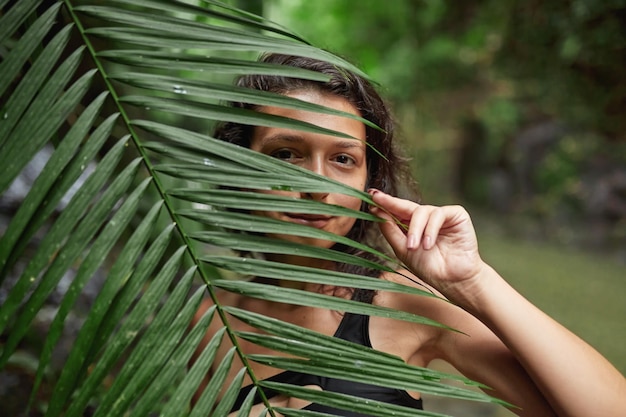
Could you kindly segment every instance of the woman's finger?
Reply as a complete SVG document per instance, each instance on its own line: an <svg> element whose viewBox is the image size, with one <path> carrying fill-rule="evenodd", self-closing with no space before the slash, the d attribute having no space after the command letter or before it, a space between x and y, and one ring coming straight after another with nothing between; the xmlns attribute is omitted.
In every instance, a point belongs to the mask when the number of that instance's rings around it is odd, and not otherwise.
<svg viewBox="0 0 626 417"><path fill-rule="evenodd" d="M419 207L419 204L411 201L391 196L381 191L374 189L367 190L375 203L393 216L402 221L408 222L411 218L412 214L416 207Z"/></svg>
<svg viewBox="0 0 626 417"><path fill-rule="evenodd" d="M370 210L371 213L381 218L386 221L379 223L379 227L382 234L396 254L397 256L402 257L402 255L405 251L407 238L405 229L400 227L392 217L392 216L377 207L372 207Z"/></svg>
<svg viewBox="0 0 626 417"><path fill-rule="evenodd" d="M426 225L424 230L423 235L422 247L426 250L430 250L434 245L440 233L441 229L443 225L446 220L446 213L444 209L439 207L434 207L429 211L428 221Z"/></svg>
<svg viewBox="0 0 626 417"><path fill-rule="evenodd" d="M405 245L407 250L415 250L421 246L425 249L431 249L436 241L440 229L445 221L445 212L440 207L430 206L424 206L414 202L394 197L377 190L370 190L373 200L398 220L408 226ZM391 229L387 225L385 229ZM395 236L398 232L393 232Z"/></svg>
<svg viewBox="0 0 626 417"><path fill-rule="evenodd" d="M412 213L407 236L407 250L415 250L421 245L422 241L426 236L424 233L427 225L429 221L430 207L420 206L416 206Z"/></svg>

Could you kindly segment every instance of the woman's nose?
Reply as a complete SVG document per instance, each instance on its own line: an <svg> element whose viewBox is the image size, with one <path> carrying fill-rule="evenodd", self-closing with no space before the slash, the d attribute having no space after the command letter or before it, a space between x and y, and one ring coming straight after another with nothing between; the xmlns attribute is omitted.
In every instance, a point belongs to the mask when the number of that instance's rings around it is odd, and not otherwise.
<svg viewBox="0 0 626 417"><path fill-rule="evenodd" d="M307 167L311 171L319 175L327 177L325 162L324 158L316 157L312 157ZM302 197L305 198L314 200L319 201L325 200L329 193L323 192L317 192L313 193L309 192L305 192Z"/></svg>
<svg viewBox="0 0 626 417"><path fill-rule="evenodd" d="M304 192L300 194L302 194L302 198L304 199L308 199L322 202L328 197L329 193L325 192Z"/></svg>
<svg viewBox="0 0 626 417"><path fill-rule="evenodd" d="M312 156L314 157L311 157L306 167L309 170L319 175L323 176L327 176L326 172L326 168L325 161L322 157L316 156Z"/></svg>

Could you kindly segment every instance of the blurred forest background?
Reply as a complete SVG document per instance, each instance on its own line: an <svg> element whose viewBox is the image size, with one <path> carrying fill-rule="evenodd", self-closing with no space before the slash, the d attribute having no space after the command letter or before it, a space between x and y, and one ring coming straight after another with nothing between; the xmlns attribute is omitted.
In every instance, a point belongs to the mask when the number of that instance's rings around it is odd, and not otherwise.
<svg viewBox="0 0 626 417"><path fill-rule="evenodd" d="M602 351L625 374L626 368L626 179L626 0L593 1L589 0L358 0L238 0L239 4L295 31L315 45L335 52L363 68L376 82L393 107L404 146L421 189L423 201L432 204L462 203L468 207L476 224L484 257L536 304ZM435 404L436 409L456 415L513 415L488 406L471 410L448 404Z"/></svg>
<svg viewBox="0 0 626 417"><path fill-rule="evenodd" d="M261 15L294 31L315 45L347 58L371 76L392 106L398 121L398 131L426 204L465 204L475 221L483 256L534 303L592 344L626 374L626 108L626 0L224 0L229 4ZM470 410L462 404L438 404L436 399L427 399L427 408L461 416L510 416L505 410L479 404ZM0 201L0 216L6 203Z"/></svg>

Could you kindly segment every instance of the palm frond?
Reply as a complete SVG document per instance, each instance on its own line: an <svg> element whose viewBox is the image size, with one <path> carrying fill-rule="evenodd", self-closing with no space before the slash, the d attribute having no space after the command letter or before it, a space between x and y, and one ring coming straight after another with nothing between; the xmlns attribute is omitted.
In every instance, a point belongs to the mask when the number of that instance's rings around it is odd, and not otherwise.
<svg viewBox="0 0 626 417"><path fill-rule="evenodd" d="M0 239L1 331L3 340L0 367L5 369L26 343L53 297L57 299L37 361L30 404L45 410L45 416L116 415L228 415L246 375L254 385L240 412L247 416L254 394L269 389L323 404L378 415L409 415L407 409L256 379L249 364L253 361L275 367L476 401L498 401L486 395L452 386L445 381L454 380L473 386L469 380L404 364L401 359L259 315L219 304L216 290L234 291L261 299L389 317L437 326L432 320L403 312L337 298L224 277L219 270L234 275L258 274L268 278L413 293L420 296L434 296L427 292L382 280L231 256L239 251L299 254L391 272L393 259L360 243L294 224L275 223L267 218L241 213L252 209L355 216L368 222L378 219L339 207L252 192L256 190L293 190L342 193L372 203L368 194L267 156L211 138L204 133L217 121L291 128L342 136L316 126L224 105L223 101L234 100L342 115L346 114L277 95L244 90L231 85L232 75L261 73L324 80L318 73L255 62L258 52L277 52L319 58L360 73L344 60L310 45L285 28L217 1L186 2L173 0L58 1L21 0L1 3L0 122L0 194L6 197L44 149L50 153L19 205L5 204L9 220ZM261 235L276 232L331 240L379 256L381 264L338 252L288 243ZM189 361L212 323L220 322L220 329L190 366ZM277 355L245 355L239 346L242 340L277 351ZM216 304L192 327L189 323L206 295ZM214 364L219 345L226 337L235 345L220 364ZM234 316L261 332L235 332L229 321ZM53 360L67 336L73 339L60 367ZM303 410L275 409L286 415L317 415ZM95 293L86 312L80 302L90 289ZM210 368L215 369L204 391L197 391ZM79 315L79 329L69 336L71 319ZM234 374L220 401L217 395ZM411 415L437 415L413 410ZM41 399L46 384L51 393Z"/></svg>

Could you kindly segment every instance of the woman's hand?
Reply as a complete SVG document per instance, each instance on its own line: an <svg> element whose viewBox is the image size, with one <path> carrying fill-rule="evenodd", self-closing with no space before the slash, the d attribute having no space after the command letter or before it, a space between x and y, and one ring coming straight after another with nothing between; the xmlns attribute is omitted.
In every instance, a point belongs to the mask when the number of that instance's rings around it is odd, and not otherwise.
<svg viewBox="0 0 626 417"><path fill-rule="evenodd" d="M380 207L373 207L369 211L388 221L380 224L381 231L398 257L412 272L451 299L471 296L471 291L479 291L479 277L485 265L479 255L475 233L468 213L461 206L446 206L440 207L424 205L394 197L377 190L370 190L373 200Z"/></svg>

